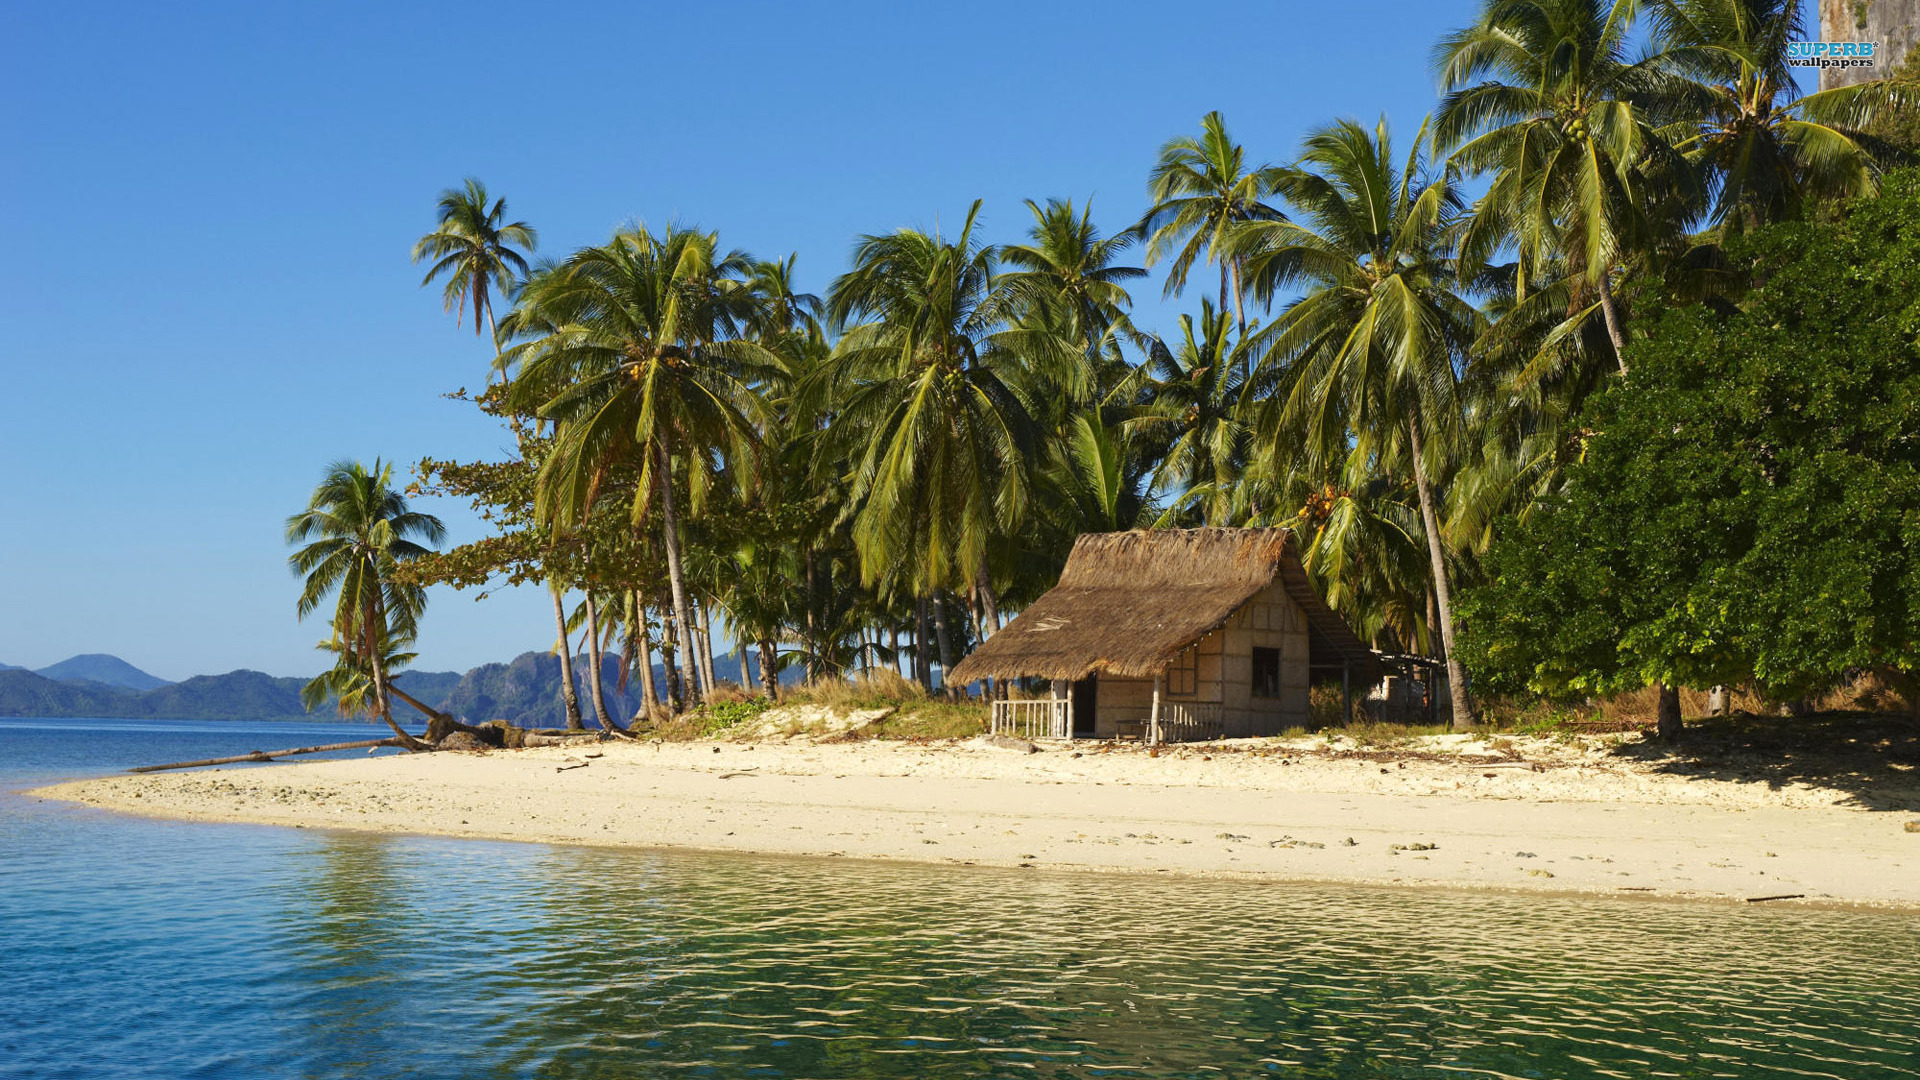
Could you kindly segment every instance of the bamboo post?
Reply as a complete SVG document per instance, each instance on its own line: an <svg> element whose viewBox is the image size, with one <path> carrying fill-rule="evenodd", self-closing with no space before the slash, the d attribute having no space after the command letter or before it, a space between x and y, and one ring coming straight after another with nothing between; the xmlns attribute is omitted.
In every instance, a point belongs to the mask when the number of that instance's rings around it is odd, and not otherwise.
<svg viewBox="0 0 1920 1080"><path fill-rule="evenodd" d="M1165 682L1165 673L1163 669L1155 677L1152 695L1149 728L1149 745L1158 746L1161 740L1162 695Z"/></svg>

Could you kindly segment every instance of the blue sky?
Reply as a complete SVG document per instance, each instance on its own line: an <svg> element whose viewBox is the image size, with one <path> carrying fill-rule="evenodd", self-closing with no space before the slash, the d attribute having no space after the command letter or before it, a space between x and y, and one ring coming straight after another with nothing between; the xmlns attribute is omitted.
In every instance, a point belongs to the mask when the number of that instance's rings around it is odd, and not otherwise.
<svg viewBox="0 0 1920 1080"><path fill-rule="evenodd" d="M1335 117L1388 115L1407 139L1435 100L1427 50L1441 31L1469 20L1473 4L1430 0L1352 0L1346 3L1158 3L422 5L11 4L0 10L0 187L13 249L0 266L5 418L0 427L0 661L39 667L78 652L109 651L167 679L244 667L297 676L317 670L319 625L297 623L281 528L332 458L491 457L508 440L447 390L482 384L491 349L456 327L406 258L441 189L474 174L540 230L545 254L598 242L625 219L680 220L719 229L725 242L768 256L797 251L803 285L823 292L859 233L958 220L981 197L989 240L1014 240L1026 226L1023 198L1093 197L1097 220L1114 232L1141 212L1146 171L1159 144L1219 108L1255 160L1286 160L1306 129ZM551 613L542 593L497 593L484 602L438 590L422 631L420 667L457 670L552 643ZM1160 304L1158 280L1142 290L1144 323L1163 328L1199 300ZM480 533L463 506L427 503L462 541Z"/></svg>

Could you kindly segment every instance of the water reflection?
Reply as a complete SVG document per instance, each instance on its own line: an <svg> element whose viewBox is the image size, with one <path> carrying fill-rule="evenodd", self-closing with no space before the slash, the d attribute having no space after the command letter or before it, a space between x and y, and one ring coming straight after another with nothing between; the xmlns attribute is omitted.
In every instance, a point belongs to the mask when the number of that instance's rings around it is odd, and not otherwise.
<svg viewBox="0 0 1920 1080"><path fill-rule="evenodd" d="M1920 919L1860 914L1048 874L335 837L296 857L312 861L310 890L286 909L303 1026L299 1039L305 1075L400 1075L403 1060L426 1074L582 1078L685 1075L867 1077L1036 1075L1408 1077L1449 1070L1489 1076L1918 1076L1920 979L1903 959L1920 955Z"/></svg>
<svg viewBox="0 0 1920 1080"><path fill-rule="evenodd" d="M5 796L6 789L123 764L219 756L288 737L277 727L108 724L82 742L60 723L0 725L0 1079L238 1078L813 1077L1436 1077L1920 1077L1920 918L1904 915L1196 881L563 848L145 821Z"/></svg>

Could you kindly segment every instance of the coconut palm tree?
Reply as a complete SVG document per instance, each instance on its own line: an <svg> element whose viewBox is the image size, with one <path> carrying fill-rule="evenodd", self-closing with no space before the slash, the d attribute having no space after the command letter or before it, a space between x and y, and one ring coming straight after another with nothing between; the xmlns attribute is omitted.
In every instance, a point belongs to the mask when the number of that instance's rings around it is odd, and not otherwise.
<svg viewBox="0 0 1920 1080"><path fill-rule="evenodd" d="M821 461L851 464L842 468L863 583L871 585L902 567L916 595L960 587L978 596L996 626L997 606L989 570L990 550L1020 524L1027 507L1035 424L1018 387L1049 380L1071 387L1081 362L1080 350L1047 330L1013 327L1014 298L996 271L995 251L974 239L980 203L976 201L953 240L912 229L861 238L851 270L834 281L828 296L829 319L845 330L830 359L810 378L802 399L831 402L836 414L820 441Z"/></svg>
<svg viewBox="0 0 1920 1080"><path fill-rule="evenodd" d="M1273 392L1272 405L1258 417L1264 438L1294 438L1306 463L1335 463L1357 453L1379 473L1404 466L1415 482L1450 680L1454 725L1469 728L1473 719L1453 638L1451 589L1433 476L1458 438L1463 416L1457 365L1483 329L1483 316L1461 296L1448 240L1462 206L1448 179L1423 179L1424 126L1403 164L1396 164L1385 119L1371 131L1348 119L1310 133L1299 162L1278 182L1294 220L1250 223L1236 239L1252 292L1262 300L1300 292L1261 336L1266 348L1256 390Z"/></svg>
<svg viewBox="0 0 1920 1080"><path fill-rule="evenodd" d="M1228 254L1227 237L1240 222L1279 219L1280 211L1266 202L1278 173L1268 164L1247 168L1244 148L1232 140L1221 113L1213 111L1202 118L1200 137L1181 136L1164 143L1148 179L1150 207L1132 231L1147 242L1146 261L1148 268L1172 254L1164 295L1170 297L1183 292L1191 269L1203 256L1221 267L1218 310L1227 311L1230 302L1242 332L1246 325L1239 262Z"/></svg>
<svg viewBox="0 0 1920 1080"><path fill-rule="evenodd" d="M448 277L442 293L446 310L456 313L456 323L464 319L470 306L476 336L484 316L490 336L498 337L492 295L509 293L516 282L530 274L525 256L514 244L530 252L537 246L537 232L524 221L505 222L506 206L503 198L495 199L489 207L486 186L475 178L466 178L461 188L442 191L437 203L437 228L416 241L411 254L414 264L430 259L434 262L421 282L423 287L443 275Z"/></svg>
<svg viewBox="0 0 1920 1080"><path fill-rule="evenodd" d="M749 387L779 365L767 349L741 338L753 299L739 284L753 264L743 252L719 250L717 234L673 227L656 234L637 224L616 234L605 246L582 248L556 267L529 280L519 297L532 337L502 353L501 368L514 372L509 397L514 407L556 424L553 448L539 473L535 512L558 533L586 518L608 469L621 462L638 466L632 521L643 524L657 498L683 686L695 688L696 641L690 595L683 563L684 524L679 489L687 491L687 512L700 514L709 485L724 461L751 466L758 453L755 424L761 404Z"/></svg>
<svg viewBox="0 0 1920 1080"><path fill-rule="evenodd" d="M754 262L745 285L755 299L748 317L752 336L763 341L782 335L795 334L814 340L824 337L820 321L824 305L817 295L797 291L795 280L796 254L791 254L786 259Z"/></svg>
<svg viewBox="0 0 1920 1080"><path fill-rule="evenodd" d="M1084 345L1090 357L1096 359L1111 330L1126 326L1132 300L1125 283L1147 276L1146 269L1117 264L1120 257L1137 239L1131 231L1104 238L1091 220L1091 203L1077 212L1071 200L1049 199L1044 207L1030 199L1025 202L1034 219L1027 244L1006 245L999 250L1000 262L1013 269L1003 277L1003 284L1031 314L1056 327L1056 332Z"/></svg>
<svg viewBox="0 0 1920 1080"><path fill-rule="evenodd" d="M379 715L410 750L423 747L392 720L386 654L390 649L414 640L426 600L424 587L402 581L397 572L402 564L429 552L415 537L436 545L444 539L445 528L435 516L410 511L404 497L392 487L392 466L376 459L371 469L354 460L333 462L303 511L287 518L286 541L303 545L288 560L294 572L305 576L297 608L302 619L332 602L330 645L349 668L364 668L370 681L366 706Z"/></svg>
<svg viewBox="0 0 1920 1080"><path fill-rule="evenodd" d="M1203 299L1198 335L1194 318L1184 314L1178 319L1182 337L1172 349L1156 337L1149 342L1147 362L1136 373L1148 403L1133 410L1122 428L1129 438L1158 448L1159 463L1151 477L1155 488L1168 493L1205 492L1199 499L1207 525L1230 524L1232 493L1244 464L1246 431L1239 404L1252 352L1244 338L1236 337L1233 316Z"/></svg>
<svg viewBox="0 0 1920 1080"><path fill-rule="evenodd" d="M1702 186L1713 193L1707 222L1723 233L1738 233L1769 222L1798 218L1813 201L1870 195L1875 189L1876 162L1855 136L1883 111L1904 100L1903 87L1884 81L1837 88L1801 97L1788 62L1788 45L1807 38L1799 0L1657 0L1649 9L1661 67L1682 79L1687 113L1664 134L1704 173Z"/></svg>
<svg viewBox="0 0 1920 1080"><path fill-rule="evenodd" d="M572 667L574 652L571 639L572 626L565 609L564 586L550 574L547 581L557 624L557 635L553 650L561 664L561 689L565 727L571 731L584 730L583 716L578 699L576 678Z"/></svg>
<svg viewBox="0 0 1920 1080"><path fill-rule="evenodd" d="M1659 188L1687 175L1656 130L1673 88L1651 61L1635 62L1629 58L1633 20L1642 0L1486 0L1475 23L1446 36L1435 48L1435 62L1445 93L1433 123L1434 147L1466 174L1492 173L1492 180L1463 233L1462 250L1467 277L1502 245L1511 245L1518 257L1516 286L1529 286L1549 267L1562 264L1594 293L1619 367L1624 374L1625 322L1615 298L1614 276L1659 241L1672 216L1653 211L1670 203Z"/></svg>

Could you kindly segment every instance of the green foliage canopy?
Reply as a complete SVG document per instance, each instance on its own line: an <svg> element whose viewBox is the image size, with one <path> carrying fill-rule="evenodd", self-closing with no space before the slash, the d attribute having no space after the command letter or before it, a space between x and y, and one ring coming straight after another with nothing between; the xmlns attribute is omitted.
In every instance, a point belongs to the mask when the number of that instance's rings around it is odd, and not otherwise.
<svg viewBox="0 0 1920 1080"><path fill-rule="evenodd" d="M1920 666L1920 171L1891 176L1880 198L1855 201L1838 222L1776 224L1732 245L1729 254L1752 274L1753 286L1735 311L1701 306L1666 312L1633 349L1633 374L1601 393L1584 420L1593 433L1561 496L1496 540L1486 562L1487 578L1465 604L1465 657L1482 690L1602 693L1658 681L1695 687L1748 680L1781 697L1806 694L1861 668L1910 673Z"/></svg>

